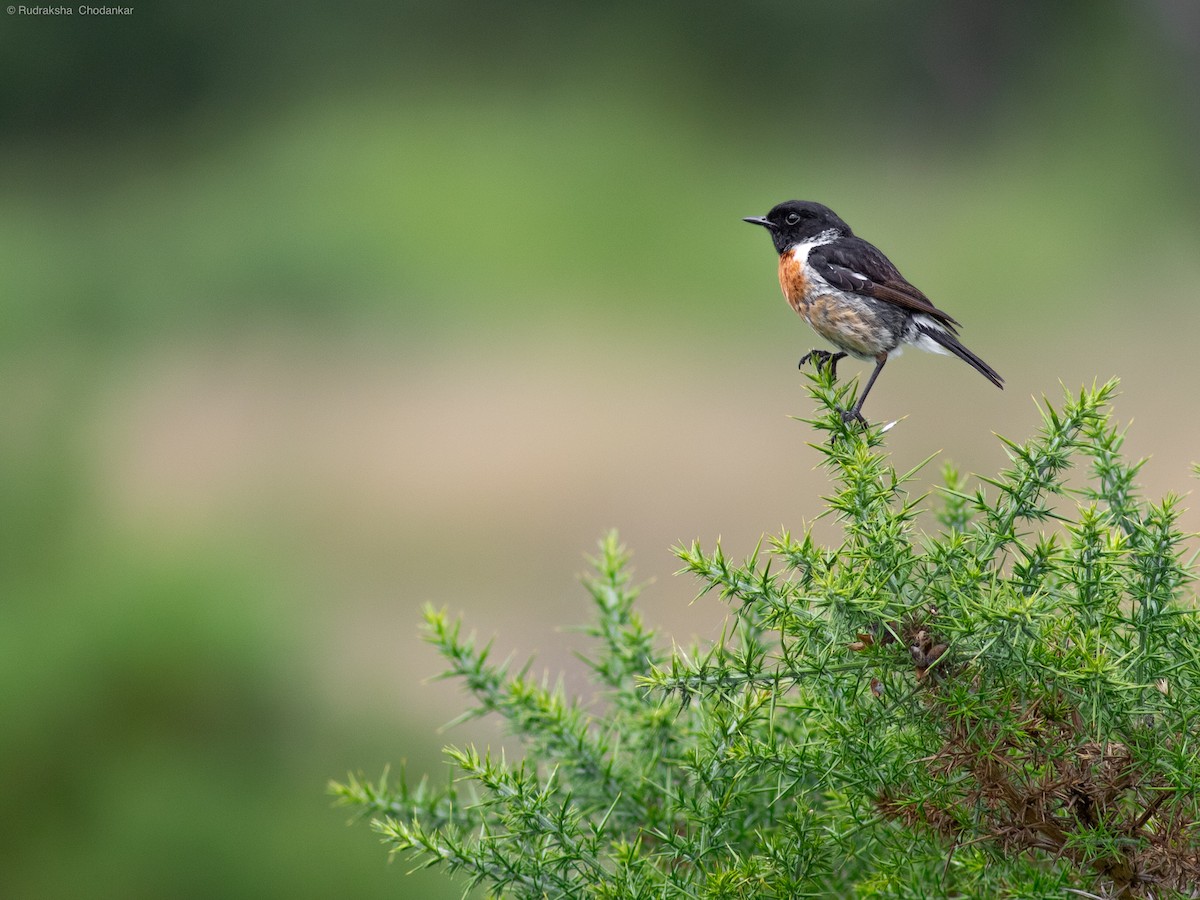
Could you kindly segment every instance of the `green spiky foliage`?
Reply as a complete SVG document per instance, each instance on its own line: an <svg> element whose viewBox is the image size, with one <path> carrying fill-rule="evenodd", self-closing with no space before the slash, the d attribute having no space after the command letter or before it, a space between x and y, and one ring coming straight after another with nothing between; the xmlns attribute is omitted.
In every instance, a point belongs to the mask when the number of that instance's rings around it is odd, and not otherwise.
<svg viewBox="0 0 1200 900"><path fill-rule="evenodd" d="M732 609L728 633L714 645L668 650L638 617L624 549L613 534L603 539L586 587L593 604L589 666L597 695L583 701L498 661L443 612L426 611L426 632L473 699L467 715L497 716L524 744L524 758L512 761L469 748L446 750L454 775L446 784L352 778L331 788L340 801L366 815L393 850L459 874L490 896L528 898L1065 897L1183 897L1200 882L1200 641L1175 497L1145 502L1107 409L1114 383L1044 406L1040 430L1025 443L1005 442L1012 466L974 490L948 466L939 499L911 495L913 473L899 474L888 461L881 428L848 428L837 411L853 398L821 375L811 381L823 442L813 445L833 482L826 508L843 526L838 546L783 532L742 563L696 544L675 548L685 570Z"/></svg>

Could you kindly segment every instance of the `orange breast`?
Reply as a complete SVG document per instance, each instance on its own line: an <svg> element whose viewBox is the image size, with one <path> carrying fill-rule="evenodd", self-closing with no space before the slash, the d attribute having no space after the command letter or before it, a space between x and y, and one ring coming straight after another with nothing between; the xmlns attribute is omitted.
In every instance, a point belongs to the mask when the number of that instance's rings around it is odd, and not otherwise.
<svg viewBox="0 0 1200 900"><path fill-rule="evenodd" d="M790 251L780 255L779 266L779 279L783 293L789 304L797 312L804 316L807 305L808 284L805 274L805 268Z"/></svg>

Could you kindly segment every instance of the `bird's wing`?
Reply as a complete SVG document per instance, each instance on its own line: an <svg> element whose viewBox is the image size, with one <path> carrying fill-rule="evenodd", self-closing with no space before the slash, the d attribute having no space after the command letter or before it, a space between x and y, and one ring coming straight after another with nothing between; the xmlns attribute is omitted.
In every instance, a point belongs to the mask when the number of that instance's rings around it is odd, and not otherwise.
<svg viewBox="0 0 1200 900"><path fill-rule="evenodd" d="M908 282L886 256L869 242L856 237L849 237L814 247L808 257L808 264L831 285L840 290L872 297L929 316L953 332L959 323L946 313L934 306L925 294Z"/></svg>

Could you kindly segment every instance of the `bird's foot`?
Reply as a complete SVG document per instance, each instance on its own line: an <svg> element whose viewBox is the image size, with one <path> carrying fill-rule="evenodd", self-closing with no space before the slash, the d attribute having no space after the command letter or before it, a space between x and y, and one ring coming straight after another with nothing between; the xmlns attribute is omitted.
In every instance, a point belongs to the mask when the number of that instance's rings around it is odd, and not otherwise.
<svg viewBox="0 0 1200 900"><path fill-rule="evenodd" d="M827 367L834 381L837 379L836 368L838 362L848 355L844 352L836 352L814 349L807 353L799 360L798 367L802 369L807 362L812 361L816 367L821 368Z"/></svg>

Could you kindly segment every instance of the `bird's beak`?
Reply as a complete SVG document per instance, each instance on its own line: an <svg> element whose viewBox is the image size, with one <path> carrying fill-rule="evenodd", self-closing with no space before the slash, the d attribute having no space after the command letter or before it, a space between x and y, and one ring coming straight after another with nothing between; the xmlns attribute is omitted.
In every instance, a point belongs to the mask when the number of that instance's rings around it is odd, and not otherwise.
<svg viewBox="0 0 1200 900"><path fill-rule="evenodd" d="M777 226L766 218L762 217L744 217L743 221L761 226L771 231L777 230Z"/></svg>

